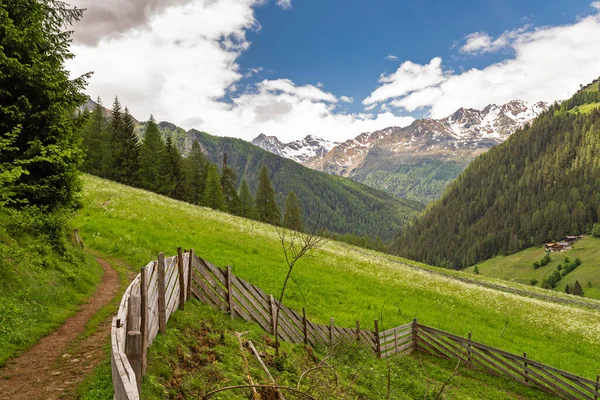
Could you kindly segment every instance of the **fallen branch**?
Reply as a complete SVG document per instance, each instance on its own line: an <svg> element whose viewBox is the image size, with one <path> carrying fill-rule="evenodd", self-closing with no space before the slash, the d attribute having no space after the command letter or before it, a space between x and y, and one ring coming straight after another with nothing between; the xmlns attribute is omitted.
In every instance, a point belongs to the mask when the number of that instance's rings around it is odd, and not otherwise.
<svg viewBox="0 0 600 400"><path fill-rule="evenodd" d="M244 350L242 341L241 336L248 332L241 333L237 332L235 334L237 337L239 342L239 346L241 354L243 361L243 368L246 375L247 380L250 385L254 386L254 382L250 373L248 361ZM252 387L253 395L253 400L260 400L260 396L257 391L255 387Z"/></svg>
<svg viewBox="0 0 600 400"><path fill-rule="evenodd" d="M251 340L248 340L248 345L260 364L270 381L274 384L276 384L276 382L262 359L259 354ZM276 389L278 394L278 396L281 400L285 400L285 399L280 391L281 390Z"/></svg>
<svg viewBox="0 0 600 400"><path fill-rule="evenodd" d="M205 394L202 398L204 400L208 400L214 395L218 393L230 390L249 388L269 388L277 390L277 391L284 390L288 391L293 394L302 399L309 400L317 400L317 399L303 392L291 387L275 385L235 385L237 386L232 386L216 389Z"/></svg>

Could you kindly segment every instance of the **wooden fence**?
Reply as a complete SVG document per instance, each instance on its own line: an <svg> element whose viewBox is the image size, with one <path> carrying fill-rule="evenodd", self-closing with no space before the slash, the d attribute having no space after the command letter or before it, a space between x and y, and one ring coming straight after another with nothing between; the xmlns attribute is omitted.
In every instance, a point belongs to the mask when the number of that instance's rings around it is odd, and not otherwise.
<svg viewBox="0 0 600 400"><path fill-rule="evenodd" d="M165 258L162 252L157 260L144 267L125 292L117 316L113 319L112 334L112 369L115 399L139 399L139 384L145 370L147 350L159 332L164 333L169 316L178 308L183 309L186 301L193 296L215 308L259 325L267 332L274 334L278 304L272 295L268 295L257 287L233 275L230 268L222 269L194 255L193 251L182 253L180 249L177 256ZM380 358L417 351L424 351L436 356L459 361L466 367L478 367L490 373L512 379L526 385L536 387L564 399L600 400L600 376L594 381L543 364L527 358L526 354L519 356L471 340L471 334L464 338L421 324L416 321L380 332L378 321L374 320L374 330L362 329L358 320L355 328L336 327L332 317L328 325L314 323L307 319L305 309L301 314L281 304L277 332L280 339L291 343L328 346L344 341L359 341L369 347Z"/></svg>

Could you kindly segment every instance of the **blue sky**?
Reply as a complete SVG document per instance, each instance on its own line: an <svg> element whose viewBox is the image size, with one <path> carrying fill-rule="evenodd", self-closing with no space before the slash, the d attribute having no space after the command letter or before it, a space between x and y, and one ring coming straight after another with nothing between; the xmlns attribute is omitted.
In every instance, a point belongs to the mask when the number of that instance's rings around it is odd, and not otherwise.
<svg viewBox="0 0 600 400"><path fill-rule="evenodd" d="M89 8L82 22L75 26L75 41L72 48L77 58L68 64L74 75L94 70L87 92L92 98L100 97L109 105L116 94L139 120L154 114L158 120L167 120L189 129L196 128L218 135L239 137L250 140L261 132L284 140L293 140L311 134L338 141L348 139L366 131L408 125L417 117L443 118L461 107L483 108L490 103L501 104L515 99L550 102L567 98L581 85L600 75L600 1L489 1L293 0L71 0L77 5Z"/></svg>

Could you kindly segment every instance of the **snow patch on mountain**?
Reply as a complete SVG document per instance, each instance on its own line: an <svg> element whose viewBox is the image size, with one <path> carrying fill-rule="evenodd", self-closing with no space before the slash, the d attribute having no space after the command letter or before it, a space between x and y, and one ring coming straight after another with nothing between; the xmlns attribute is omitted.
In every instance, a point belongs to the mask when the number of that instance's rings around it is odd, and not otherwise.
<svg viewBox="0 0 600 400"><path fill-rule="evenodd" d="M303 139L287 143L282 143L277 137L261 134L251 141L251 143L277 155L296 161L300 163L305 163L313 160L322 158L333 148L340 143L330 141L310 135L308 135Z"/></svg>

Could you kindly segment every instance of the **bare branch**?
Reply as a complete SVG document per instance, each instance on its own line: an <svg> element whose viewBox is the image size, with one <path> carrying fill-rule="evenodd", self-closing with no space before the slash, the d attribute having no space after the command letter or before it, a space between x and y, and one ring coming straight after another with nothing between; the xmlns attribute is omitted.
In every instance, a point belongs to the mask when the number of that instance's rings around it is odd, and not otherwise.
<svg viewBox="0 0 600 400"><path fill-rule="evenodd" d="M302 399L309 400L318 400L308 394L291 387L276 385L235 385L221 388L213 390L205 394L202 398L203 400L207 400L216 394L222 392L230 390L250 388L270 388L276 390L283 390L288 391L293 394Z"/></svg>

